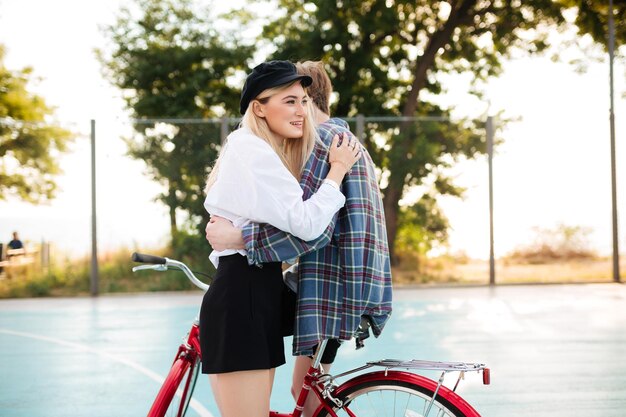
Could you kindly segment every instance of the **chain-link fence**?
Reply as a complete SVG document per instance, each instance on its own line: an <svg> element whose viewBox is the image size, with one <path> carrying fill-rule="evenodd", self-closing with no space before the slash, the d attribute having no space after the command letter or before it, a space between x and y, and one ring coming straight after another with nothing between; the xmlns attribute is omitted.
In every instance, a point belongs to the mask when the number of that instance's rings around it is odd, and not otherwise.
<svg viewBox="0 0 626 417"><path fill-rule="evenodd" d="M539 131L525 129L524 123L514 122L504 126L496 121L493 167L493 233L496 283L517 282L612 281L610 162L608 138L601 129L589 130L583 121L571 121ZM391 172L402 169L405 186L400 206L395 244L399 259L394 276L399 284L434 280L449 282L488 283L490 278L490 193L485 120L450 120L443 118L402 118L357 116L344 119L367 148L378 167L383 194L387 188ZM213 163L223 140L239 124L237 117L207 120L164 119L144 120L95 120L95 189L98 253L101 258L120 250L161 250L172 242L172 229L192 234L200 231L206 218L202 216L203 187L208 169ZM52 252L57 262L76 255L91 256L91 188L90 133L84 128L83 139L78 139L72 154L63 158L64 175L60 180L61 194L58 200L49 206L6 212L0 232L7 237L15 228L29 242L49 241L60 250ZM593 138L593 146L586 140L551 140L557 137L580 137ZM618 211L626 212L625 195L618 193ZM626 177L618 154L618 176ZM623 251L625 243L622 231L620 245ZM393 150L402 147L401 158Z"/></svg>

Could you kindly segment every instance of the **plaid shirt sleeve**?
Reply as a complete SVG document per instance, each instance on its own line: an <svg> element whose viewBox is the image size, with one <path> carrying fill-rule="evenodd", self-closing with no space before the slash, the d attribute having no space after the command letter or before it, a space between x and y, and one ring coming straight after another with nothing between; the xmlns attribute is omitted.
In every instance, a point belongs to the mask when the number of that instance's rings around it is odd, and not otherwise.
<svg viewBox="0 0 626 417"><path fill-rule="evenodd" d="M322 235L316 239L309 241L304 241L291 235L268 224L263 224L251 223L245 226L242 230L243 237L247 252L248 262L250 265L268 262L287 261L311 252L316 251L324 247L331 241L337 218L337 213Z"/></svg>

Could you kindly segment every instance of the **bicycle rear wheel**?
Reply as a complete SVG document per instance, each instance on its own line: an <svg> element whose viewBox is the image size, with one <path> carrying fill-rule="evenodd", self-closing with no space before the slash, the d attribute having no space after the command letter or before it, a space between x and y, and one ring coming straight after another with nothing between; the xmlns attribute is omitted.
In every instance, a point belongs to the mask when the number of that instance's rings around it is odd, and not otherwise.
<svg viewBox="0 0 626 417"><path fill-rule="evenodd" d="M464 400L454 392L442 386L439 390L436 397L432 400L437 384L433 381L418 375L405 372L391 371L364 374L344 383L335 390L333 396L343 402L343 406L339 407L334 404L332 408L338 417L441 417L481 417L478 413ZM323 408L319 408L315 417L324 417L333 415Z"/></svg>
<svg viewBox="0 0 626 417"><path fill-rule="evenodd" d="M192 397L199 371L200 361L197 355L192 357L186 355L176 359L157 396L148 414L148 417L184 417Z"/></svg>

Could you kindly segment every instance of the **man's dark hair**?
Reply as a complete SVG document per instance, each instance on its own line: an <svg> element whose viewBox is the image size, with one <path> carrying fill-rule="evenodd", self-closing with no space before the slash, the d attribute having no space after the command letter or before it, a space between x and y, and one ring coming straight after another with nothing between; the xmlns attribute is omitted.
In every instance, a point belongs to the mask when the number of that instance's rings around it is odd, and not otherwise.
<svg viewBox="0 0 626 417"><path fill-rule="evenodd" d="M313 82L307 89L309 95L318 109L327 114L330 114L330 99L332 91L332 84L322 61L306 61L296 63L297 72L301 75L306 75L312 78Z"/></svg>

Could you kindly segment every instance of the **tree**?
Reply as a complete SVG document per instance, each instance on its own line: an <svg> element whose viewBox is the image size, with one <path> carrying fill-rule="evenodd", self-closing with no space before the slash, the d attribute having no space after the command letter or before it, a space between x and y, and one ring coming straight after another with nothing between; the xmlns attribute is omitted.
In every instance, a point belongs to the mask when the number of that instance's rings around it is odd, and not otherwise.
<svg viewBox="0 0 626 417"><path fill-rule="evenodd" d="M442 243L447 242L449 225L446 218L440 213L434 197L429 195L425 195L420 198L420 204L415 204L409 207L402 207L399 214L400 218L398 231L396 239L396 253L410 254L414 258L424 258L433 247L433 242Z"/></svg>
<svg viewBox="0 0 626 417"><path fill-rule="evenodd" d="M202 205L202 190L209 169L220 147L220 125L208 123L186 123L184 119L203 119L221 116L228 110L233 114L238 108L239 88L231 86L227 80L236 76L251 54L251 47L241 46L236 39L215 28L215 22L197 16L210 16L210 12L194 10L191 0L137 0L131 8L122 8L115 24L104 28L105 34L112 40L112 51L99 50L99 57L104 66L106 76L118 87L124 91L127 105L135 119L148 119L135 123L136 136L127 140L130 156L146 161L151 176L163 185L166 191L158 198L169 207L173 238L179 227L177 223L177 208L185 213L188 219L198 220L198 216L207 217ZM164 121L160 124L156 119L176 119L184 121ZM191 222L202 227L202 221Z"/></svg>
<svg viewBox="0 0 626 417"><path fill-rule="evenodd" d="M155 124L154 118L207 118L236 113L243 69L254 53L265 55L268 44L276 49L273 57L293 60L324 59L340 99L332 113L342 116L356 115L407 116L399 126L380 121L367 123L365 143L382 173L382 186L392 252L401 220L421 227L428 246L447 237L439 228L447 223L436 203L436 196L444 194L460 196L463 191L446 176L446 168L464 158L473 158L485 151L483 122L450 119L451 109L437 105L436 95L444 89L442 74L466 72L474 76L474 94L480 95L480 82L501 72L501 63L515 51L534 53L544 51L548 45L548 34L557 26L566 27L565 11L577 6L583 19L575 22L582 33L591 33L599 40L603 35L601 29L606 21L606 9L602 2L586 0L535 0L531 2L484 0L427 1L387 0L273 0L281 12L265 25L260 42L253 46L243 40L260 22L251 10L233 13L240 25L212 16L208 11L194 12L192 0L136 0L132 9L123 8L115 24L104 29L112 43L112 50L99 52L109 79L123 91L134 118L148 120L136 125L137 135L128 141L130 155L147 162L151 175L167 189L159 198L169 206L172 231L176 231L177 208L192 218L205 215L200 197L202 184L219 147L218 127L198 124ZM405 213L427 213L438 218L434 221L423 222L424 216L401 215L399 203L416 185L435 200L403 201ZM616 11L619 39L624 40L624 4L620 1Z"/></svg>
<svg viewBox="0 0 626 417"><path fill-rule="evenodd" d="M600 33L602 8L599 1L569 1L562 3L549 0L520 1L516 0L454 0L450 1L356 0L278 0L284 12L265 27L263 37L276 44L274 56L286 59L320 59L325 60L339 98L334 114L394 115L407 117L395 128L387 128L382 140L373 141L371 135L364 139L377 164L386 174L383 192L390 247L393 254L400 214L399 202L408 190L415 186L429 186L437 192L458 195L462 192L444 175L446 166L462 158L472 158L486 150L481 123L468 122L428 123L414 123L411 118L420 116L448 118L450 109L441 109L433 98L442 91L441 74L467 72L473 75L475 85L501 72L501 63L514 51L533 53L544 51L548 45L548 35L555 27L568 25L563 13L567 9L578 5L587 26L581 24L581 32ZM624 4L615 15L624 17ZM472 92L480 96L480 89ZM620 32L623 40L624 25Z"/></svg>
<svg viewBox="0 0 626 417"><path fill-rule="evenodd" d="M604 50L608 50L609 1L585 0L562 0L563 6L577 11L574 22L578 29L580 34L587 34L591 36L596 43L604 46ZM614 6L613 12L614 16L616 46L626 45L626 2L622 0L613 0Z"/></svg>
<svg viewBox="0 0 626 417"><path fill-rule="evenodd" d="M53 109L46 104L43 98L29 91L29 85L32 80L32 68L27 68L17 71L11 71L4 66L4 48L0 44L0 200L4 200L11 196L33 203L54 198L56 189L54 178L60 171L57 159L61 152L65 151L68 141L73 137L70 132L62 128L52 120Z"/></svg>

